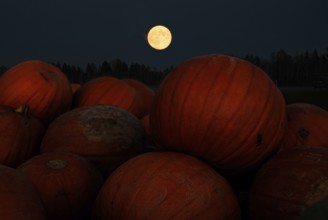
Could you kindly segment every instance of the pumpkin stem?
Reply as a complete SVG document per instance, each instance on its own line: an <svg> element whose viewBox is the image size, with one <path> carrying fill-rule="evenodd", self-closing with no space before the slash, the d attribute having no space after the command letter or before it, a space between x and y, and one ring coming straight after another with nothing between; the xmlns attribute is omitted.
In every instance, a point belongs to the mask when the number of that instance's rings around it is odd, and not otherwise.
<svg viewBox="0 0 328 220"><path fill-rule="evenodd" d="M29 114L29 106L25 104L20 105L17 109L16 107L15 112L24 116L28 116Z"/></svg>
<svg viewBox="0 0 328 220"><path fill-rule="evenodd" d="M61 169L67 166L67 161L58 159L53 159L55 160L51 160L47 161L47 166L54 169Z"/></svg>

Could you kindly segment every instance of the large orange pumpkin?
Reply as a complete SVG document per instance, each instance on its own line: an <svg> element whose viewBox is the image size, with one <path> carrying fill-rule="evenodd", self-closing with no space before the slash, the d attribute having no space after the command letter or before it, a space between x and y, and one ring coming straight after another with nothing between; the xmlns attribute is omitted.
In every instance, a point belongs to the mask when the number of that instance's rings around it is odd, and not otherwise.
<svg viewBox="0 0 328 220"><path fill-rule="evenodd" d="M72 100L72 94L69 81L64 73L59 69L53 65L40 60L29 60L17 64L6 71L0 78L0 104L9 106L16 108L23 104L25 104L29 106L31 114L40 119L47 124L51 122L56 117L71 108Z"/></svg>
<svg viewBox="0 0 328 220"><path fill-rule="evenodd" d="M122 165L106 180L97 197L93 211L93 219L138 220L168 219L177 220L184 219L215 220L222 219L231 220L240 219L240 208L235 195L227 181L209 166L203 162L196 158L185 154L170 152L152 152L142 154L131 159Z"/></svg>
<svg viewBox="0 0 328 220"><path fill-rule="evenodd" d="M288 117L287 123L287 127L282 146L282 149L285 149L300 146L323 146L328 148L328 111L316 105L308 103L291 103L293 104L288 104L286 108Z"/></svg>
<svg viewBox="0 0 328 220"><path fill-rule="evenodd" d="M142 106L141 99L138 93L131 87L121 80L113 77L106 76L102 76L90 80L81 86L79 90L75 93L74 98L74 107L93 105L98 104L107 104L114 105L129 111L137 117L140 118L142 111Z"/></svg>
<svg viewBox="0 0 328 220"><path fill-rule="evenodd" d="M141 124L139 119L134 116L128 111L118 107L110 105L94 105L78 107L63 114L53 121L47 129L41 144L41 152L60 151L68 151L86 157L96 164L99 169L106 175L116 168L117 166L131 157L137 155L143 151L145 139L145 132Z"/></svg>
<svg viewBox="0 0 328 220"><path fill-rule="evenodd" d="M154 91L149 87L140 81L135 79L131 79L125 78L127 79L121 79L125 82L130 86L134 88L140 95L142 103L142 114L141 112L140 118L144 117L144 116L149 114L153 99L154 95Z"/></svg>
<svg viewBox="0 0 328 220"><path fill-rule="evenodd" d="M15 167L17 166L34 155L38 153L40 145L45 129L44 125L40 121L40 120L29 115L29 110L28 106L24 105L20 106L16 110L10 107L0 105L0 163L11 167Z"/></svg>
<svg viewBox="0 0 328 220"><path fill-rule="evenodd" d="M20 172L13 168L8 167L4 165L0 164L0 215L0 219L7 220L46 220L46 213L41 200L37 191L34 185L29 179Z"/></svg>
<svg viewBox="0 0 328 220"><path fill-rule="evenodd" d="M65 152L50 152L48 153L43 153L33 157L18 167L17 169L26 175L29 179L36 187L40 195L47 213L47 219L65 219L69 220L74 219L82 219L88 217L97 194L103 183L103 178L100 172L86 159L77 155Z"/></svg>
<svg viewBox="0 0 328 220"><path fill-rule="evenodd" d="M323 147L312 147L303 146L287 149L272 157L268 162L264 164L256 175L249 194L249 219L254 220L289 220L294 219L298 216L305 210L314 204L328 197L328 149Z"/></svg>
<svg viewBox="0 0 328 220"><path fill-rule="evenodd" d="M253 64L238 58L219 54L213 54L196 57L179 64L173 71L169 73L156 91L150 115L150 125L153 137L157 143L168 149L184 152L197 156L209 162L223 173L229 175L240 174L255 167L271 154L277 150L285 131L286 117L285 102L281 93L265 72Z"/></svg>

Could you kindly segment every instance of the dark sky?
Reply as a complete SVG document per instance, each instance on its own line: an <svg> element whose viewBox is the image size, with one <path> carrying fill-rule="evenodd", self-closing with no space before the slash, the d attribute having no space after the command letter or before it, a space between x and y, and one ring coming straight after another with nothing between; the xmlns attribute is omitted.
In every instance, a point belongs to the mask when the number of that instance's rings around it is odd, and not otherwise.
<svg viewBox="0 0 328 220"><path fill-rule="evenodd" d="M319 54L327 52L328 44L328 0L192 0L170 0L164 1L144 0L7 0L0 3L0 65L10 66L24 60L33 59L38 59L51 62L59 61L83 67L90 61L100 65L103 61L118 58L128 63L138 63L161 69L177 64L191 57L211 53L222 53L240 56L251 54L265 58L281 49L292 55L303 54L306 50L310 51L317 50ZM172 43L166 50L156 51L147 44L146 37L147 32L152 26L159 24L165 25L171 30L173 37Z"/></svg>

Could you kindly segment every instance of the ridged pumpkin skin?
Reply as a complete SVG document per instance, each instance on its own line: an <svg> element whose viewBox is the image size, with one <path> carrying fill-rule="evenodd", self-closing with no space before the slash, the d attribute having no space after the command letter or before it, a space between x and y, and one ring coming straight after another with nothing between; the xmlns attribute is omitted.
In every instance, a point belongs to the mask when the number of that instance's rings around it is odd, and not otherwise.
<svg viewBox="0 0 328 220"><path fill-rule="evenodd" d="M141 107L142 107L141 99L135 89L131 87L121 80L113 77L106 76L102 76L90 80L81 86L79 90L75 93L74 98L74 107L87 106L97 104L108 104L120 107L130 112L137 117L140 118L142 111Z"/></svg>
<svg viewBox="0 0 328 220"><path fill-rule="evenodd" d="M154 96L154 91L149 87L142 82L138 80L132 79L121 79L130 86L134 88L140 95L142 102L142 112L140 116L140 118L144 117L144 116L149 114L152 103Z"/></svg>
<svg viewBox="0 0 328 220"><path fill-rule="evenodd" d="M20 172L13 168L0 164L0 219L7 220L46 220L46 214L42 202L36 189L29 179Z"/></svg>
<svg viewBox="0 0 328 220"><path fill-rule="evenodd" d="M114 170L117 166L131 157L142 152L145 140L145 132L139 120L129 112L121 108L110 105L95 105L91 106L84 106L73 109L63 114L50 124L45 134L41 144L41 152L60 151L68 151L85 157L95 163L100 170L106 174Z"/></svg>
<svg viewBox="0 0 328 220"><path fill-rule="evenodd" d="M302 211L325 198L328 198L328 149L323 147L309 147L303 146L287 149L274 156L264 164L256 175L249 195L249 219L256 220L291 220L300 215Z"/></svg>
<svg viewBox="0 0 328 220"><path fill-rule="evenodd" d="M40 195L47 213L47 220L58 219L68 220L75 219L81 219L85 218L89 215L95 199L103 183L103 178L100 172L88 161L84 158L67 152L51 152L47 153L43 153L33 157L18 167L17 169L23 173L36 187Z"/></svg>
<svg viewBox="0 0 328 220"><path fill-rule="evenodd" d="M285 131L286 117L285 103L282 94L269 78L266 73L253 64L238 58L217 54L194 57L180 64L171 72L165 78L156 92L150 114L150 125L153 137L157 143L168 149L189 153L205 160L217 168L223 173L229 175L238 175L256 166L271 154L277 150Z"/></svg>
<svg viewBox="0 0 328 220"><path fill-rule="evenodd" d="M29 106L31 114L36 117L42 120L45 124L49 124L56 117L69 109L72 104L72 94L69 81L64 73L59 69L53 65L40 60L29 60L17 64L6 71L0 78L0 104L9 106L16 108L23 104L25 104Z"/></svg>
<svg viewBox="0 0 328 220"><path fill-rule="evenodd" d="M16 167L34 155L38 153L41 141L45 131L45 127L40 121L40 120L34 117L29 115L29 110L27 106L23 105L16 109L16 110L10 107L0 105L0 159L0 163L12 167Z"/></svg>
<svg viewBox="0 0 328 220"><path fill-rule="evenodd" d="M205 163L194 157L185 154L170 152L152 152L140 155L133 158L126 162L114 171L110 177L106 180L97 197L93 211L93 219L97 220L108 219L123 220L127 219L132 220L151 220L156 219L160 220L170 219L174 220L187 219L213 220L222 219L231 220L236 219L240 219L240 210L238 202L234 193L227 181Z"/></svg>
<svg viewBox="0 0 328 220"><path fill-rule="evenodd" d="M286 131L284 139L282 146L282 149L286 149L295 147L300 146L319 146L328 147L328 111L318 106L308 103L295 103L291 104L288 104L286 108L288 117Z"/></svg>

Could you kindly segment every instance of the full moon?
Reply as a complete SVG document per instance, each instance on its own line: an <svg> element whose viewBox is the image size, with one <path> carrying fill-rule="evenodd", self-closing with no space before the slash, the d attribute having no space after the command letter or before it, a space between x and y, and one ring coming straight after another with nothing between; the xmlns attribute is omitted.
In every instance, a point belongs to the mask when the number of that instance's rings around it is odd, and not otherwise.
<svg viewBox="0 0 328 220"><path fill-rule="evenodd" d="M170 45L172 40L172 36L170 30L166 27L161 25L157 25L150 29L147 36L147 40L150 46L155 49L157 50L161 50L165 49Z"/></svg>

